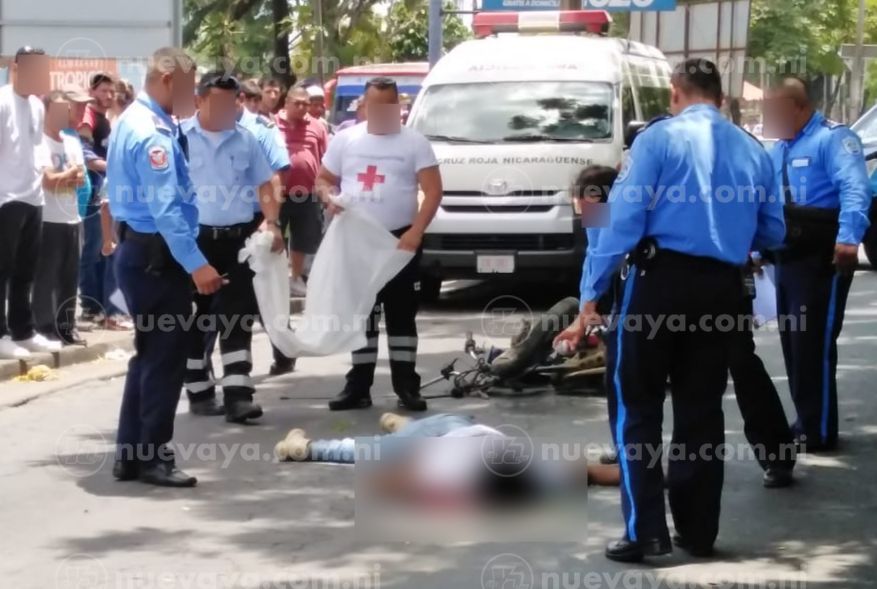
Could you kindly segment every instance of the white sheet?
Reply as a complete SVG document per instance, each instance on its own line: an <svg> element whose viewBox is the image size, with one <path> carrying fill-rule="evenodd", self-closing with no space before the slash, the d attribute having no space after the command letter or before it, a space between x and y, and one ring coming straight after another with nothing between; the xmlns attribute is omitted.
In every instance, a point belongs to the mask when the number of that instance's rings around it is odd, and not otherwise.
<svg viewBox="0 0 877 589"><path fill-rule="evenodd" d="M379 291L410 262L415 254L397 249L398 240L376 221L363 212L349 208L330 223L313 263L303 315L294 322L294 329L290 329L289 302L288 261L286 255L271 254L271 235L266 233L257 233L249 239L239 255L241 261L247 260L255 273L254 287L259 307L270 339L287 357L320 356L352 351L366 346L365 327Z"/></svg>
<svg viewBox="0 0 877 589"><path fill-rule="evenodd" d="M765 266L762 273L755 276L756 297L753 304L754 323L756 327L760 327L765 324L776 319L778 315L777 308L777 298L775 282L775 270L774 266Z"/></svg>

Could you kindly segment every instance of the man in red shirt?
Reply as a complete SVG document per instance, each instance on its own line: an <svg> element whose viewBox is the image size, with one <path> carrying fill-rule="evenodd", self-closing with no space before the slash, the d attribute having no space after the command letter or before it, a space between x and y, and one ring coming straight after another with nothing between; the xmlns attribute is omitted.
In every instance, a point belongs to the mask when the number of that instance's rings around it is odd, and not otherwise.
<svg viewBox="0 0 877 589"><path fill-rule="evenodd" d="M304 296L306 289L303 276L306 255L315 254L321 240L323 227L322 206L314 190L315 182L328 142L328 134L324 125L318 120L312 118L308 113L310 103L308 92L303 88L298 87L290 90L285 104L286 109L278 115L278 126L285 139L291 162L291 167L286 178L286 192L288 197L281 210L281 224L290 226L290 254L293 279L291 286L294 295Z"/></svg>

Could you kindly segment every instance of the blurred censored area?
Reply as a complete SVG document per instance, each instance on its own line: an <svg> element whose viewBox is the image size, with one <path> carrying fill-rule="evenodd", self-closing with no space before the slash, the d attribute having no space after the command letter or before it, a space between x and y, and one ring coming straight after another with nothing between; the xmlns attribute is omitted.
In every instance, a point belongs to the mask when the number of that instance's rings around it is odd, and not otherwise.
<svg viewBox="0 0 877 589"><path fill-rule="evenodd" d="M355 468L355 527L358 538L386 541L402 541L422 543L449 542L539 542L582 541L587 525L587 463L585 457L576 454L577 444L489 434L477 437L405 438L389 436L357 438Z"/></svg>

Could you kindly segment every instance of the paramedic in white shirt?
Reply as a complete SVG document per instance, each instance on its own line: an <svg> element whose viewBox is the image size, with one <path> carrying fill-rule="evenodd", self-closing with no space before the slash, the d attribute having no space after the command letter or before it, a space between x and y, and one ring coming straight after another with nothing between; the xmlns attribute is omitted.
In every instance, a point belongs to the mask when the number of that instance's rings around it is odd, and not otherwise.
<svg viewBox="0 0 877 589"><path fill-rule="evenodd" d="M35 160L36 148L41 144L43 136L44 106L38 96L48 92L49 59L43 50L24 46L17 51L11 69L11 83L0 88L0 358L15 359L28 358L32 352L53 352L61 349L60 342L50 341L36 332L31 304L32 288L40 248L43 202L42 188L43 172Z"/></svg>
<svg viewBox="0 0 877 589"><path fill-rule="evenodd" d="M345 208L355 208L370 215L399 239L399 248L416 253L414 258L379 294L367 327L367 345L352 354L352 369L347 373L345 389L328 404L331 410L363 409L372 406L370 395L378 352L378 328L382 307L385 317L393 389L399 397L399 406L414 411L426 411L426 403L419 394L420 378L416 370L417 337L416 316L418 308L419 268L423 235L438 210L442 196L442 184L437 160L428 139L411 128L401 127L398 89L394 81L386 78L375 78L366 85L365 97L367 120L336 135L325 154L315 188L330 215L342 214ZM418 186L424 195L418 208Z"/></svg>

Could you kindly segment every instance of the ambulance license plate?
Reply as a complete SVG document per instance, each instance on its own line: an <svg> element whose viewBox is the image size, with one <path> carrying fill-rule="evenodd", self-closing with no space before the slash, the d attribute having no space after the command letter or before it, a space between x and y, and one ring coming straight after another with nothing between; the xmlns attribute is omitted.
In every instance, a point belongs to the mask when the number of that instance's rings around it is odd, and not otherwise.
<svg viewBox="0 0 877 589"><path fill-rule="evenodd" d="M510 274L515 272L515 256L512 254L503 255L493 254L479 254L477 257L477 273L482 274Z"/></svg>

